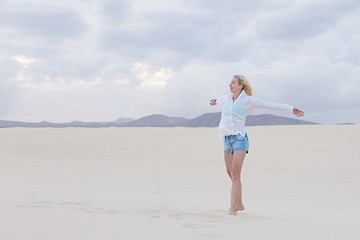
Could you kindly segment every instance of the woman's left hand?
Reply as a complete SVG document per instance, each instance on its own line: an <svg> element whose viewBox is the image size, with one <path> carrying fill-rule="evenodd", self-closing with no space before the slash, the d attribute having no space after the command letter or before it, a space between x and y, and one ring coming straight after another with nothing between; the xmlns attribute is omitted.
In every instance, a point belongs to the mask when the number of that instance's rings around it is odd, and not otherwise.
<svg viewBox="0 0 360 240"><path fill-rule="evenodd" d="M216 101L218 99L212 99L211 101L210 99L210 104L211 106L215 106L217 104Z"/></svg>
<svg viewBox="0 0 360 240"><path fill-rule="evenodd" d="M296 108L293 108L293 114L297 116L297 117L301 117L304 116L304 112Z"/></svg>

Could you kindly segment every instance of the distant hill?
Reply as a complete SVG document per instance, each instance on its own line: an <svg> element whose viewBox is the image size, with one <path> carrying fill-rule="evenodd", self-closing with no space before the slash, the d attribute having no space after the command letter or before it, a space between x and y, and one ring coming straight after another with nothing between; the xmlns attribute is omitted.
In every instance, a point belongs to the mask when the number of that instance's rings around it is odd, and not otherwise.
<svg viewBox="0 0 360 240"><path fill-rule="evenodd" d="M119 124L127 123L135 120L131 118L120 118L116 120L115 119L114 123Z"/></svg>
<svg viewBox="0 0 360 240"><path fill-rule="evenodd" d="M56 128L69 127L109 127L118 125L114 122L87 122L75 121L68 123L55 123L44 121L37 123L22 122L16 121L10 121L0 120L0 128L21 127L52 127Z"/></svg>
<svg viewBox="0 0 360 240"><path fill-rule="evenodd" d="M154 114L149 116L143 117L139 119L119 125L119 126L134 127L169 127L176 126L178 122L182 122L189 119L178 117L169 117L164 115L158 114Z"/></svg>
<svg viewBox="0 0 360 240"><path fill-rule="evenodd" d="M219 112L215 112L217 113L207 113L193 119L188 120L181 122L180 122L175 126L188 127L216 127L218 126L221 119L221 113Z"/></svg>
<svg viewBox="0 0 360 240"><path fill-rule="evenodd" d="M67 123L53 123L44 121L37 123L33 123L14 121L10 121L0 120L0 128L21 127L55 127L59 128L64 127L217 127L221 118L221 112L216 112L214 113L207 113L193 119L189 119L181 117L170 117L159 114L155 114L143 117L135 120L127 118L123 118L110 122L89 122L75 121ZM298 119L278 116L267 114L263 114L261 115L250 115L247 117L246 124L248 126L279 125L304 125L317 124L317 123L305 121Z"/></svg>
<svg viewBox="0 0 360 240"><path fill-rule="evenodd" d="M28 123L16 121L14 121L0 120L0 127L2 128L19 127L32 127L32 123Z"/></svg>

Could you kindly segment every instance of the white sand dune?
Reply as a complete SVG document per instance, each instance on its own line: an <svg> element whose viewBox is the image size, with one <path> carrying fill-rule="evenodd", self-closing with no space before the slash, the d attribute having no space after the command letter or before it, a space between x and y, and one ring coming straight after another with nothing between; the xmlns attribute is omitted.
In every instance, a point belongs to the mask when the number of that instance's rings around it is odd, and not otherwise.
<svg viewBox="0 0 360 240"><path fill-rule="evenodd" d="M223 161L222 145L218 140L216 128L67 128L60 129L46 128L35 129L27 128L0 129L0 239L26 240L33 239L39 240L120 239L244 239L302 240L307 239L359 239L360 233L358 225L360 194L360 125L334 126L292 126L248 127L250 142L250 152L246 157L242 176L245 210L235 216L228 216L230 185Z"/></svg>

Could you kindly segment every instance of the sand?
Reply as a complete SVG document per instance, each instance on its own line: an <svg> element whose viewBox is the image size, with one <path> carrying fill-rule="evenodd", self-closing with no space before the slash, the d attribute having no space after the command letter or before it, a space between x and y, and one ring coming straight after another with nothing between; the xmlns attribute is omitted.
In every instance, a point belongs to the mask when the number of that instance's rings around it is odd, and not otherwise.
<svg viewBox="0 0 360 240"><path fill-rule="evenodd" d="M226 175L221 142L217 139L217 128L22 128L0 129L0 239L26 240L119 239L264 239L284 240L325 239L359 239L360 233L358 225L360 194L360 125L328 125L324 126L290 126L248 127L250 151L245 160L242 177L245 211L233 216L228 215L231 182Z"/></svg>

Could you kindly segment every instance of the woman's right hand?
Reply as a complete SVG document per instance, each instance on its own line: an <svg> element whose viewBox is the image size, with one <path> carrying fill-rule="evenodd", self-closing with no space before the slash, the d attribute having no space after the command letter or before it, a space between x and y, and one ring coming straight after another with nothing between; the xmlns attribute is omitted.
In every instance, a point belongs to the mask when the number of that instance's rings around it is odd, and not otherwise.
<svg viewBox="0 0 360 240"><path fill-rule="evenodd" d="M211 106L215 106L216 104L216 99L212 99L211 101L210 99L210 104Z"/></svg>
<svg viewBox="0 0 360 240"><path fill-rule="evenodd" d="M293 108L293 114L297 116L298 117L303 117L304 116L304 112L296 108Z"/></svg>

